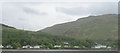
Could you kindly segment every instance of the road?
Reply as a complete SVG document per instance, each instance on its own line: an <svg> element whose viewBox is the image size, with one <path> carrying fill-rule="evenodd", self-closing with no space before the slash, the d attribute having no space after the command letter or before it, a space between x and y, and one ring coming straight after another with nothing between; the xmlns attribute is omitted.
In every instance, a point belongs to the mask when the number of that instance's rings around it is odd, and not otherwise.
<svg viewBox="0 0 120 53"><path fill-rule="evenodd" d="M114 51L102 50L2 50L2 53L118 53L118 51L112 50Z"/></svg>

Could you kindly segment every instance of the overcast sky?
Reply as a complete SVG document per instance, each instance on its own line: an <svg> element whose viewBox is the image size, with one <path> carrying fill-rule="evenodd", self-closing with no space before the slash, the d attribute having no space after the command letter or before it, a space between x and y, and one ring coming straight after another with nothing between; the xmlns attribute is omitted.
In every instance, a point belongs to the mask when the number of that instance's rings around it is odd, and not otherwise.
<svg viewBox="0 0 120 53"><path fill-rule="evenodd" d="M15 27L19 29L22 29L36 31L50 26L54 26L53 25L67 22L74 21L80 18L85 17L92 15L110 14L117 14L118 10L117 12L117 2L118 0L114 1L116 0L109 0L111 2L104 2L106 1L108 0L103 0L105 1L103 2L65 2L67 1L63 2L59 1L58 3L58 1L54 2L34 2L31 0L33 2L23 2L23 0L20 1L22 2L19 2L15 1L14 3L8 2L7 1L9 0L5 0L3 1L8 3L2 3L2 6L0 3L0 17L2 17L2 23ZM39 0L35 0L37 1ZM69 0L71 1L73 0ZM81 0L77 0L79 1ZM94 1L96 0L92 0ZM2 11L1 9L2 7Z"/></svg>

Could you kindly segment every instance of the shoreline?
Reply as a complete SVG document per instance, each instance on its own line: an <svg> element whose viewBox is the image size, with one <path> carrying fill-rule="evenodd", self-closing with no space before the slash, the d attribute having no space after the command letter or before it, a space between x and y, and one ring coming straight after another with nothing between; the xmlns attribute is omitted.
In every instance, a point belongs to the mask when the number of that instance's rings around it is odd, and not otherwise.
<svg viewBox="0 0 120 53"><path fill-rule="evenodd" d="M39 49L35 50L36 49L32 50L25 50L27 49L23 50L11 49L2 49L2 51L118 51L119 50L74 50L70 49L72 50L68 49L69 50L65 49L60 50L56 49L56 50L55 49L51 50L53 49L49 50L37 50Z"/></svg>

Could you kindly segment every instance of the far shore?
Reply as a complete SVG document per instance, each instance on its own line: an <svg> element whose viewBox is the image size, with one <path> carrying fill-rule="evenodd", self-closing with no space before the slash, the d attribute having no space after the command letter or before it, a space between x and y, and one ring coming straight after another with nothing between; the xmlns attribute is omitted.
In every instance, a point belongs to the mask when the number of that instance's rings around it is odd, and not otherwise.
<svg viewBox="0 0 120 53"><path fill-rule="evenodd" d="M2 51L119 51L117 50L82 50L70 49L2 49Z"/></svg>

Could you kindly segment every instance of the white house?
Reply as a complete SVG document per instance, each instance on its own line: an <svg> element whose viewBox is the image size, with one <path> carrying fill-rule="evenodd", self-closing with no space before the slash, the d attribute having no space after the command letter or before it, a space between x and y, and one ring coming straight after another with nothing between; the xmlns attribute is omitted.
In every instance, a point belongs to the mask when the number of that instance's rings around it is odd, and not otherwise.
<svg viewBox="0 0 120 53"><path fill-rule="evenodd" d="M21 48L25 49L29 47L28 46L24 46Z"/></svg>
<svg viewBox="0 0 120 53"><path fill-rule="evenodd" d="M111 47L109 46L106 48L111 49Z"/></svg>
<svg viewBox="0 0 120 53"><path fill-rule="evenodd" d="M7 45L6 48L10 48L10 49L14 47L10 45Z"/></svg>
<svg viewBox="0 0 120 53"><path fill-rule="evenodd" d="M30 48L31 49L37 49L43 46L33 46L27 45L22 47L24 49Z"/></svg>
<svg viewBox="0 0 120 53"><path fill-rule="evenodd" d="M54 45L54 47L63 47L60 45Z"/></svg>
<svg viewBox="0 0 120 53"><path fill-rule="evenodd" d="M79 48L79 46L74 46L74 48Z"/></svg>
<svg viewBox="0 0 120 53"><path fill-rule="evenodd" d="M0 45L0 49L1 49L5 46Z"/></svg>
<svg viewBox="0 0 120 53"><path fill-rule="evenodd" d="M24 49L26 49L32 47L30 45L26 45L26 46L21 47Z"/></svg>
<svg viewBox="0 0 120 53"><path fill-rule="evenodd" d="M39 49L41 47L39 46L34 46L35 49Z"/></svg>
<svg viewBox="0 0 120 53"><path fill-rule="evenodd" d="M65 46L66 45L70 44L68 42L64 42Z"/></svg>
<svg viewBox="0 0 120 53"><path fill-rule="evenodd" d="M97 45L91 48L101 49L99 48L107 48L107 46L103 45L99 45L101 44Z"/></svg>
<svg viewBox="0 0 120 53"><path fill-rule="evenodd" d="M68 42L64 42L64 47L67 47L65 48L70 47Z"/></svg>
<svg viewBox="0 0 120 53"><path fill-rule="evenodd" d="M31 49L35 47L31 46L29 48Z"/></svg>

